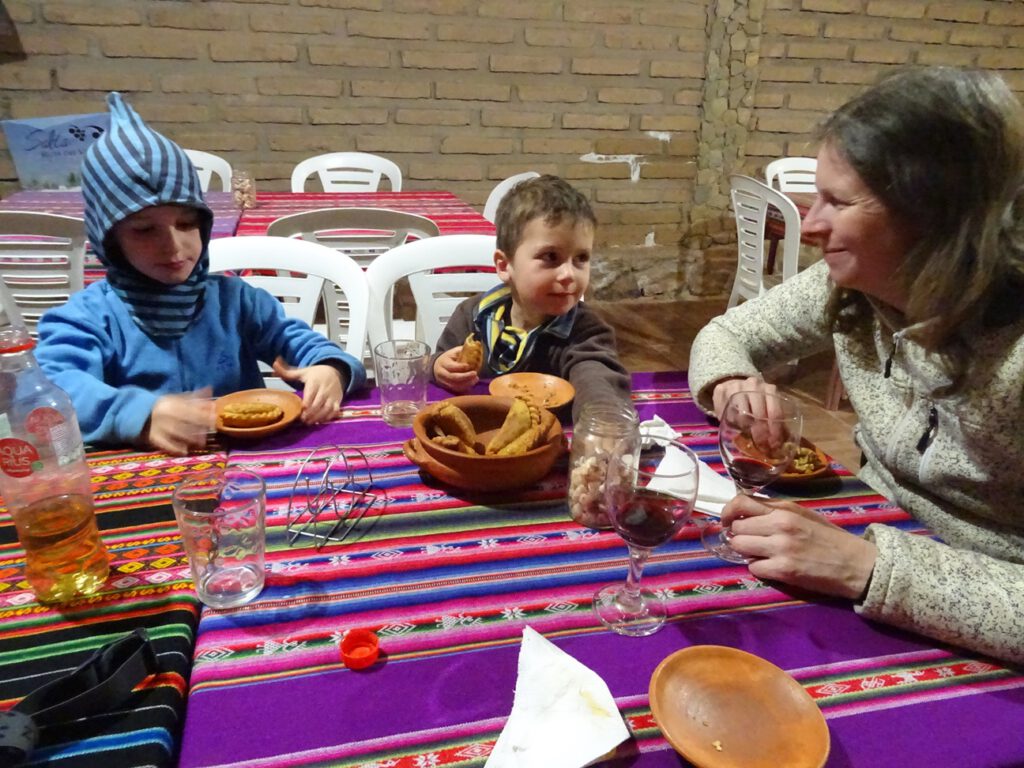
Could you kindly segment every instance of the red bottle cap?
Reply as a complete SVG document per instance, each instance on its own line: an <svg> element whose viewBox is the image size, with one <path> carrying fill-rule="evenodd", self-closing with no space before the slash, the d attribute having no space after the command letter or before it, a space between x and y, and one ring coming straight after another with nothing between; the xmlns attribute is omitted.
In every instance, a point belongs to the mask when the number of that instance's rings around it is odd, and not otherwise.
<svg viewBox="0 0 1024 768"><path fill-rule="evenodd" d="M357 670L371 666L379 657L379 641L377 635L370 630L362 629L351 629L346 632L341 643L341 657L345 665L350 669Z"/></svg>

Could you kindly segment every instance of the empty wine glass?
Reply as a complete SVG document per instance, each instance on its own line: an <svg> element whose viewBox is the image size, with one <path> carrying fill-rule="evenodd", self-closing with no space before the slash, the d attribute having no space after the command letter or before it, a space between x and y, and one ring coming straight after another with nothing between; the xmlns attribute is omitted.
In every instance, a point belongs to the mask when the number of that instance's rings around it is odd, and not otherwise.
<svg viewBox="0 0 1024 768"><path fill-rule="evenodd" d="M728 400L721 417L719 429L719 446L724 465L742 494L751 496L780 475L793 460L801 439L802 415L797 401L783 395L754 391L741 391L733 394ZM702 531L702 541L706 550L729 562L746 563L750 560L734 550L730 544L731 530L724 526L707 526Z"/></svg>
<svg viewBox="0 0 1024 768"><path fill-rule="evenodd" d="M615 530L627 543L629 550L629 569L625 585L608 585L594 595L594 609L603 624L617 633L632 636L645 636L656 632L664 623L667 613L663 597L641 587L642 571L652 549L668 541L690 518L697 492L698 476L697 458L690 449L679 441L666 441L657 448L658 456L638 458L636 442L627 439L619 442L609 457L605 486L606 504L609 517Z"/></svg>

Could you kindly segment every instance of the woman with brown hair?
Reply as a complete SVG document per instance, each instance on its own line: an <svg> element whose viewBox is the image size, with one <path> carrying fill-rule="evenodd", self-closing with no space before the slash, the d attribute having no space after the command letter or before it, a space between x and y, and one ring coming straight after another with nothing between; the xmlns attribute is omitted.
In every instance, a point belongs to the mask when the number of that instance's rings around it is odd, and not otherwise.
<svg viewBox="0 0 1024 768"><path fill-rule="evenodd" d="M774 290L713 320L694 340L689 380L701 406L718 415L729 395L740 390L773 391L758 373L782 362L834 347L843 382L859 420L854 436L865 457L860 477L928 527L942 542L875 523L857 537L796 504L737 497L722 514L733 531L732 547L751 559L750 570L756 576L851 599L862 615L1005 659L1024 662L1024 480L1024 110L1000 78L990 73L929 67L895 74L846 104L826 120L819 133L817 198L802 227L820 245L822 260Z"/></svg>

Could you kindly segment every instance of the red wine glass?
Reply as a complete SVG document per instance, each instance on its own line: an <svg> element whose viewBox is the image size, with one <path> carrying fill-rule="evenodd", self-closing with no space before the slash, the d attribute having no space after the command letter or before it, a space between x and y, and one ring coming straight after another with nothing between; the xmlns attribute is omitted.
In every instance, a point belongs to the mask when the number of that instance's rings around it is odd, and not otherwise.
<svg viewBox="0 0 1024 768"><path fill-rule="evenodd" d="M690 519L697 492L698 461L693 451L679 441L666 441L656 448L657 454L638 458L635 442L624 440L619 442L609 458L605 484L606 507L614 529L627 543L629 551L629 567L626 583L605 586L594 595L594 609L603 624L617 633L632 636L646 636L661 629L667 614L664 598L640 587L643 568L653 548L665 543Z"/></svg>
<svg viewBox="0 0 1024 768"><path fill-rule="evenodd" d="M800 442L802 426L802 416L798 403L787 396L756 391L741 391L733 394L727 402L720 421L719 432L719 446L724 465L742 494L752 495L777 478L792 462ZM708 551L727 561L746 564L749 559L734 550L730 543L732 533L727 527L707 526L702 530L702 541Z"/></svg>

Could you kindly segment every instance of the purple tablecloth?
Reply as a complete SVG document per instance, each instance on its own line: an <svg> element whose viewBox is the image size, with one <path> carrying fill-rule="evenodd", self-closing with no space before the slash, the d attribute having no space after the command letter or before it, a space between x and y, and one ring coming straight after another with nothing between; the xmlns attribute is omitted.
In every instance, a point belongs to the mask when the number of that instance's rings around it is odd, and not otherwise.
<svg viewBox="0 0 1024 768"><path fill-rule="evenodd" d="M601 628L589 606L595 589L625 578L626 548L615 534L582 529L568 520L563 464L533 489L482 497L449 491L419 474L399 449L411 431L383 426L374 397L349 402L345 420L316 430L296 428L258 446L234 447L229 461L255 468L268 482L268 582L258 601L233 611L204 611L200 624L180 764L270 766L313 764L407 767L483 765L512 705L520 631L529 624L605 679L633 735L608 766L678 766L683 762L666 743L650 712L647 686L656 664L677 649L706 643L747 649L790 672L821 706L832 736L828 766L1004 766L1024 764L1024 676L997 663L862 619L844 601L807 601L756 580L745 567L725 563L703 553L694 524L653 554L644 582L667 597L671 618L664 630L648 638L622 638ZM318 445L360 446L386 503L370 510L342 545L290 548L286 542L287 509L299 464ZM875 520L923 533L912 520L837 466L834 475L791 490L806 504L855 532ZM694 405L681 374L647 374L634 377L635 398L642 419L657 413L679 430L698 453L717 466L716 431ZM385 659L366 672L348 671L339 661L338 644L346 628L371 627L380 637Z"/></svg>

